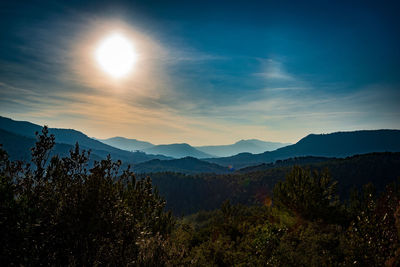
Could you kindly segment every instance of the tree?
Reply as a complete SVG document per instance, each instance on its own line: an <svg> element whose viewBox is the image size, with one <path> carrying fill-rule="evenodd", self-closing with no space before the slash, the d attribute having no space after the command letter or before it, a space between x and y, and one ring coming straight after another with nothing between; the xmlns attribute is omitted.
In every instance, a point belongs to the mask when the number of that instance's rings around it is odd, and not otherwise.
<svg viewBox="0 0 400 267"><path fill-rule="evenodd" d="M313 221L320 219L326 220L335 219L335 216L339 209L339 203L338 198L336 195L336 187L337 183L331 181L329 173L326 170L320 173L316 171L312 172L297 166L295 166L287 176L285 180L277 183L274 188L273 193L273 201L276 206L287 209L295 214L300 219L305 219Z"/></svg>
<svg viewBox="0 0 400 267"><path fill-rule="evenodd" d="M88 164L90 152L80 151L78 143L68 157L61 158L56 155L49 160L50 150L55 144L55 137L48 134L48 128L44 127L41 134L37 134L37 142L32 151L32 165L9 161L5 152L0 149L0 184L1 202L0 209L1 249L1 260L4 265L39 265L45 263L51 265L126 265L130 264L141 265L159 265L165 262L166 253L164 245L174 226L174 220L170 213L164 212L165 202L153 188L150 178L137 180L129 168L120 171L121 161L113 162L110 157L96 163L90 169Z"/></svg>

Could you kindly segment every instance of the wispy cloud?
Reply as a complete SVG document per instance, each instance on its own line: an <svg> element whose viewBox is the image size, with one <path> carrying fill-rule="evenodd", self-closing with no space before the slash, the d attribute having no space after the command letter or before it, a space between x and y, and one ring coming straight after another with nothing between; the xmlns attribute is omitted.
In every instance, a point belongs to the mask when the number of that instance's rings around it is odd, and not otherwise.
<svg viewBox="0 0 400 267"><path fill-rule="evenodd" d="M55 20L51 23L26 27L18 34L27 40L19 48L21 52L19 61L0 60L0 111L3 115L56 127L75 128L95 137L108 137L118 135L151 141L156 143L187 142L196 145L207 144L230 143L243 138L257 138L269 140L294 142L300 137L312 132L330 131L377 127L400 127L398 118L400 111L397 102L400 98L398 86L379 84L348 91L327 89L327 85L311 83L306 79L288 71L284 61L276 58L252 58L228 57L200 51L193 48L161 43L153 36L122 22L74 14L74 20ZM99 70L92 58L93 47L102 36L117 27L133 39L140 56L139 63L131 77L117 82L110 79ZM327 84L332 87L343 85Z"/></svg>
<svg viewBox="0 0 400 267"><path fill-rule="evenodd" d="M260 77L271 80L291 81L295 78L287 72L284 68L282 63L277 60L269 58L265 59L259 59L261 66L261 72L257 72L253 75Z"/></svg>

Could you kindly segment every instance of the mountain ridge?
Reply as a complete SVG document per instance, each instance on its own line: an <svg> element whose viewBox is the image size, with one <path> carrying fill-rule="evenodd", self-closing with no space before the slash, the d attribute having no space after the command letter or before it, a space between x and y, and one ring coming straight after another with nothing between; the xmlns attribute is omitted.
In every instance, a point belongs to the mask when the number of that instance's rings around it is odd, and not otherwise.
<svg viewBox="0 0 400 267"><path fill-rule="evenodd" d="M208 154L198 150L190 145L186 143L176 143L174 144L168 144L156 145L147 149L144 149L143 151L150 154L158 154L167 156L175 158L182 158L190 156L188 157L202 158L213 157L213 155Z"/></svg>
<svg viewBox="0 0 400 267"><path fill-rule="evenodd" d="M169 157L158 155L148 155L143 152L130 152L113 147L91 138L85 134L74 129L49 128L49 133L55 135L57 145L58 144L65 144L74 146L77 141L82 149L97 151L100 157L104 158L109 154L115 159L120 159L126 163L135 163L147 161L155 158L164 159L169 159ZM8 118L0 116L0 128L8 132L21 136L36 139L35 132L39 132L42 130L42 126L25 121L18 121Z"/></svg>
<svg viewBox="0 0 400 267"><path fill-rule="evenodd" d="M133 139L117 136L105 139L96 139L99 141L106 144L123 150L132 151L142 150L154 146L154 144L150 143L150 142Z"/></svg>
<svg viewBox="0 0 400 267"><path fill-rule="evenodd" d="M166 160L162 160L156 159L134 165L133 169L135 173L143 173L166 172L176 172L189 174L208 173L214 173L219 174L226 173L230 172L229 168L218 165L218 164L206 162L193 157L183 157L185 158Z"/></svg>
<svg viewBox="0 0 400 267"><path fill-rule="evenodd" d="M227 145L201 146L196 146L197 149L206 153L220 157L230 156L245 152L252 153L260 153L277 149L284 146L290 145L290 143L283 143L277 142L263 141L256 139L243 139L238 141L233 144Z"/></svg>
<svg viewBox="0 0 400 267"><path fill-rule="evenodd" d="M143 150L146 152L130 152L125 150L119 149L88 137L83 133L73 129L49 128L49 133L56 135L56 144L64 144L73 146L77 141L82 149L91 150L100 158L104 158L109 154L115 159L121 159L124 163L133 164L143 163L155 159L166 160L174 158L184 158L188 156L200 158L204 161L222 166L229 169L238 169L277 161L290 158L310 156L319 157L326 157L330 158L334 157L341 158L358 154L362 154L376 152L400 152L400 130L392 129L368 130L351 131L345 132L343 131L325 134L310 134L301 139L295 144L279 148L273 151L269 151L257 154L247 153L240 153L233 156L216 158L198 150L186 143L153 146ZM5 140L17 140L16 137L12 137L9 133L15 134L18 136L29 137L31 141L24 140L23 143L26 144L36 139L34 132L40 132L43 127L26 121L15 121L11 119L0 116L0 128L7 132ZM195 169L205 163L192 160L192 168ZM259 142L259 140L252 139L248 140L241 140L235 143L252 142ZM189 167L185 166L186 170L190 171Z"/></svg>
<svg viewBox="0 0 400 267"><path fill-rule="evenodd" d="M185 143L162 144L156 145L150 142L140 140L132 138L127 138L119 136L105 139L94 139L111 146L128 151L144 151L149 150L154 154L162 154L162 151L169 149L167 156L178 158L189 156L193 156L196 154L200 154L200 157L217 157L232 156L243 152L256 153L261 153L267 151L271 151L284 146L290 145L290 143L273 142L254 139L242 139L232 144L222 145L215 145L195 146ZM176 150L176 145L181 145L184 144L190 146L192 151L185 154L184 152L178 150L174 151L174 145ZM208 156L198 152L193 153L194 149L209 155ZM150 148L156 147L153 152ZM185 149L189 151L189 148Z"/></svg>
<svg viewBox="0 0 400 267"><path fill-rule="evenodd" d="M276 150L259 154L243 153L230 157L212 158L203 159L224 166L232 166L235 168L241 168L264 163L269 163L274 161L293 157L308 156L335 157L345 157L358 154L362 154L376 152L400 152L400 130L392 129L382 129L378 130L364 130L344 132L344 131L325 134L310 134L300 140L295 144L280 148Z"/></svg>

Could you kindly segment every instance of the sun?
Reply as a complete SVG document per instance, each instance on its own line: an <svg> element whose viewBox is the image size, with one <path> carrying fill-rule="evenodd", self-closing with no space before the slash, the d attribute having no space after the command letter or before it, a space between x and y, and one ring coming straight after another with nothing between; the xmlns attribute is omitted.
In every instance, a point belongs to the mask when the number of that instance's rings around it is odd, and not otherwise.
<svg viewBox="0 0 400 267"><path fill-rule="evenodd" d="M119 33L113 33L108 36L100 42L95 52L95 58L101 69L110 75L114 78L120 78L125 76L131 72L137 60L137 54L131 41L123 35Z"/></svg>

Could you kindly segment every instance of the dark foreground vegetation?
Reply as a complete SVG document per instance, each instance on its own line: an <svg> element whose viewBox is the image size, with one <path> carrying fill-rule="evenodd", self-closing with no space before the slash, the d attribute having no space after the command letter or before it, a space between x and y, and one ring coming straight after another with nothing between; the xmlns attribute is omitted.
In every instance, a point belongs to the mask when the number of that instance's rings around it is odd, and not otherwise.
<svg viewBox="0 0 400 267"><path fill-rule="evenodd" d="M377 194L372 184L365 185L362 190L354 189L346 201L340 201L337 194L337 183L331 180L329 171L311 170L299 167L293 167L284 180L277 182L273 188L272 198L265 194L259 205L246 206L230 204L227 200L218 210L200 212L184 218L174 218L170 212L165 212L165 202L154 188L149 178L137 179L129 169L120 170L121 161L113 162L110 158L97 162L89 170L88 163L89 152L79 150L78 144L68 157L49 157L49 152L54 145L54 137L44 128L32 150L32 165L9 161L5 151L0 150L0 259L2 265L54 265L171 266L175 265L224 266L400 266L400 187L395 184L388 184L383 192Z"/></svg>

